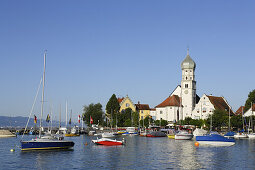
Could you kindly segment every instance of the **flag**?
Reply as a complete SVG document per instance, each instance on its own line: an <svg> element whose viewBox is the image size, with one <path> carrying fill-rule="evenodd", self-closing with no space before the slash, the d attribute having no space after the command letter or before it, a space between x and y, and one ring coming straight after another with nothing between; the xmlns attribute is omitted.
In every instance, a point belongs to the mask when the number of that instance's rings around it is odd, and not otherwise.
<svg viewBox="0 0 255 170"><path fill-rule="evenodd" d="M69 124L71 124L71 119L70 117Z"/></svg>
<svg viewBox="0 0 255 170"><path fill-rule="evenodd" d="M93 124L93 120L91 116L90 117L90 124Z"/></svg>
<svg viewBox="0 0 255 170"><path fill-rule="evenodd" d="M50 115L48 114L46 119L46 123L47 121L49 124L50 120Z"/></svg>
<svg viewBox="0 0 255 170"><path fill-rule="evenodd" d="M78 123L80 123L80 119L81 119L80 115L78 115Z"/></svg>
<svg viewBox="0 0 255 170"><path fill-rule="evenodd" d="M34 122L36 125L37 121L37 118L34 114Z"/></svg>

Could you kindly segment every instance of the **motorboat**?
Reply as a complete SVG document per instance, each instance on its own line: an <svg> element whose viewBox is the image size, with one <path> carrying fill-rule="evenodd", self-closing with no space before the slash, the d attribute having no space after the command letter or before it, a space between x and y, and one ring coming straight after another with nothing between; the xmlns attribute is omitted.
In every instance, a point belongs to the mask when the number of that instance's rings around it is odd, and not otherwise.
<svg viewBox="0 0 255 170"><path fill-rule="evenodd" d="M114 146L117 145L124 145L125 143L125 141L123 137L122 141L119 141L115 139L114 140L112 139L106 138L102 138L100 139L92 140L92 142L98 145Z"/></svg>
<svg viewBox="0 0 255 170"><path fill-rule="evenodd" d="M193 131L193 135L194 137L198 136L202 136L208 133L207 132L207 131L203 129L197 128Z"/></svg>
<svg viewBox="0 0 255 170"><path fill-rule="evenodd" d="M191 140L193 138L193 134L189 133L186 131L180 130L182 131L177 132L175 135L175 139L178 140Z"/></svg>
<svg viewBox="0 0 255 170"><path fill-rule="evenodd" d="M210 134L209 134L201 136L196 136L196 140L199 144L204 145L221 146L231 146L235 144L235 140L231 138L227 138L218 134L212 133Z"/></svg>
<svg viewBox="0 0 255 170"><path fill-rule="evenodd" d="M102 132L102 137L105 138L109 138L116 137L115 133L113 132L104 132L103 134Z"/></svg>
<svg viewBox="0 0 255 170"><path fill-rule="evenodd" d="M255 139L255 133L249 133L251 134L247 134L249 139Z"/></svg>
<svg viewBox="0 0 255 170"><path fill-rule="evenodd" d="M166 137L166 134L164 132L158 131L153 131L149 133L145 136L148 137Z"/></svg>
<svg viewBox="0 0 255 170"><path fill-rule="evenodd" d="M0 138L5 138L12 137L16 137L16 135L11 133L9 130L0 130Z"/></svg>
<svg viewBox="0 0 255 170"><path fill-rule="evenodd" d="M171 129L167 131L167 135L169 139L175 139L175 137L176 131L173 129Z"/></svg>
<svg viewBox="0 0 255 170"><path fill-rule="evenodd" d="M236 134L237 133L230 131L228 132L223 136L229 138L234 138L234 134L235 136Z"/></svg>
<svg viewBox="0 0 255 170"><path fill-rule="evenodd" d="M122 133L122 135L137 135L139 134L135 131L135 127L128 127L127 126L126 131L125 133Z"/></svg>
<svg viewBox="0 0 255 170"><path fill-rule="evenodd" d="M238 132L235 136L234 134L234 138L237 139L244 139L248 138L248 135L242 132Z"/></svg>

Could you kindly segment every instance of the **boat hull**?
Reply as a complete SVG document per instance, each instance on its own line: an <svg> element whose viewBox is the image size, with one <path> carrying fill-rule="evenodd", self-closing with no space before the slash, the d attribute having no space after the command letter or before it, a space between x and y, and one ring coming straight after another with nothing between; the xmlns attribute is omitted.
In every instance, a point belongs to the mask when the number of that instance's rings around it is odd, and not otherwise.
<svg viewBox="0 0 255 170"><path fill-rule="evenodd" d="M77 137L81 135L79 134L67 134L66 132L65 137Z"/></svg>
<svg viewBox="0 0 255 170"><path fill-rule="evenodd" d="M231 146L235 144L235 142L227 142L213 141L199 141L198 140L199 144L204 145L219 146Z"/></svg>
<svg viewBox="0 0 255 170"><path fill-rule="evenodd" d="M178 134L179 135L175 135L175 139L178 140L191 140L193 137L193 135L191 134L184 135Z"/></svg>
<svg viewBox="0 0 255 170"><path fill-rule="evenodd" d="M104 138L100 138L102 139L92 140L92 142L98 145L104 145L108 146L123 145L124 143L124 141L117 141L115 138L115 140Z"/></svg>
<svg viewBox="0 0 255 170"><path fill-rule="evenodd" d="M42 142L38 141L21 141L21 149L22 151L29 150L42 150L59 149L68 149L73 147L74 146L74 142L70 141L40 141Z"/></svg>
<svg viewBox="0 0 255 170"><path fill-rule="evenodd" d="M200 143L199 144L211 145L216 146L230 146L235 144L235 140L230 138L226 138L220 135L216 134L209 134L211 135L197 136L196 137L196 141Z"/></svg>

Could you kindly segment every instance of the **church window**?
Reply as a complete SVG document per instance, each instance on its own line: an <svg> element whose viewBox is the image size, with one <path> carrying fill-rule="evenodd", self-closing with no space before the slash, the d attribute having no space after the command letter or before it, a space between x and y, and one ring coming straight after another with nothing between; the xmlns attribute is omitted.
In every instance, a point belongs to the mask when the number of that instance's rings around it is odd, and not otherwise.
<svg viewBox="0 0 255 170"><path fill-rule="evenodd" d="M203 111L204 112L206 112L206 108L204 106Z"/></svg>
<svg viewBox="0 0 255 170"><path fill-rule="evenodd" d="M185 88L188 88L188 84L185 84Z"/></svg>
<svg viewBox="0 0 255 170"><path fill-rule="evenodd" d="M188 79L186 76L186 81Z"/></svg>
<svg viewBox="0 0 255 170"><path fill-rule="evenodd" d="M190 77L190 80L192 80L192 77Z"/></svg>

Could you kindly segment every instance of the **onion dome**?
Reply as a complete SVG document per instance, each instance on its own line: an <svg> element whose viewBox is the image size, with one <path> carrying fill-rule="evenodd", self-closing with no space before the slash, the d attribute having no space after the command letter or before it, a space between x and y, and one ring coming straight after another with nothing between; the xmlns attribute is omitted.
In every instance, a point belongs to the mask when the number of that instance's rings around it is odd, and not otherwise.
<svg viewBox="0 0 255 170"><path fill-rule="evenodd" d="M195 69L196 65L194 61L193 61L189 55L189 50L187 50L187 55L183 62L181 64L181 68L184 69Z"/></svg>

